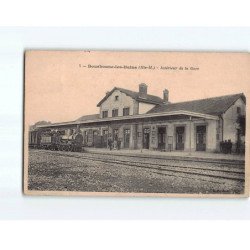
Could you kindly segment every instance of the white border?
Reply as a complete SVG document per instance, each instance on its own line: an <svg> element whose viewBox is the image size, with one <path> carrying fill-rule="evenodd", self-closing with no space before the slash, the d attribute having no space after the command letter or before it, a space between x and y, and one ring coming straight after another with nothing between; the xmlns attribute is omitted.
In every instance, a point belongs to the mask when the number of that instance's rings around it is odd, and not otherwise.
<svg viewBox="0 0 250 250"><path fill-rule="evenodd" d="M250 219L250 201L246 199L194 199L178 198L106 197L65 197L23 196L22 191L22 125L23 62L23 54L26 49L90 49L159 50L218 51L250 51L250 29L244 28L145 28L102 28L0 28L0 88L0 181L0 219L136 219L156 219L160 220L167 219L225 219Z"/></svg>
<svg viewBox="0 0 250 250"><path fill-rule="evenodd" d="M0 17L0 25L58 26L83 26L128 26L171 26L175 25L182 26L212 26L216 25L225 26L246 26L250 24L249 17L249 0L212 0L208 1L192 0L180 0L176 1L170 0L156 0L152 1L148 0L128 0L124 1L110 0L71 0L70 2L66 0L45 0L41 1L25 0L21 1L15 0L1 2Z"/></svg>

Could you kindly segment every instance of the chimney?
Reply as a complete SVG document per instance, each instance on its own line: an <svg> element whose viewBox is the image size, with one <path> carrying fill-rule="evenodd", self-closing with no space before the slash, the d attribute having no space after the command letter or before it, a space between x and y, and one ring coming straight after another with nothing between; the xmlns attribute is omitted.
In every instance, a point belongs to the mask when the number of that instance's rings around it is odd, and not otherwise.
<svg viewBox="0 0 250 250"><path fill-rule="evenodd" d="M139 97L145 99L147 98L147 85L145 83L141 83L140 85L139 83Z"/></svg>
<svg viewBox="0 0 250 250"><path fill-rule="evenodd" d="M111 92L109 91L107 91L106 94L107 95Z"/></svg>
<svg viewBox="0 0 250 250"><path fill-rule="evenodd" d="M164 89L163 92L163 99L165 103L169 103L169 91L166 89Z"/></svg>

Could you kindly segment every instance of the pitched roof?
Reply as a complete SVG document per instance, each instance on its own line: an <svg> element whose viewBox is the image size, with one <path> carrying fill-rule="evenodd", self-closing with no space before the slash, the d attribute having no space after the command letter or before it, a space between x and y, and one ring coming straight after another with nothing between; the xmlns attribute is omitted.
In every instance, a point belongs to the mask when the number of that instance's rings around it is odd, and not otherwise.
<svg viewBox="0 0 250 250"><path fill-rule="evenodd" d="M81 121L92 120L99 119L99 114L93 114L91 115L86 115L81 117L76 120L77 121Z"/></svg>
<svg viewBox="0 0 250 250"><path fill-rule="evenodd" d="M134 99L141 102L152 103L156 104L160 104L164 102L160 97L152 95L147 94L147 98L146 99L142 98L139 97L139 93L137 92L122 88L116 87L115 87L97 104L98 108L115 90L118 90Z"/></svg>
<svg viewBox="0 0 250 250"><path fill-rule="evenodd" d="M219 115L225 112L230 106L234 104L234 102L240 98L241 98L245 101L245 97L243 93L238 94L230 95L229 95L211 98L202 99L198 100L167 104L157 105L146 113L152 113L167 112L181 110L190 111L194 112L207 114L212 115Z"/></svg>

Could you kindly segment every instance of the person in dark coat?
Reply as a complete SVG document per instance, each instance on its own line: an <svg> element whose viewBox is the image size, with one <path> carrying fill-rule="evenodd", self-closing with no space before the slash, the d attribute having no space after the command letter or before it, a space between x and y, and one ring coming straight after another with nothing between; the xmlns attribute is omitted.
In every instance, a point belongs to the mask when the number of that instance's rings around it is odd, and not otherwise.
<svg viewBox="0 0 250 250"><path fill-rule="evenodd" d="M227 140L225 140L224 145L224 153L227 154L228 154L229 148L229 146L228 148L229 144Z"/></svg>
<svg viewBox="0 0 250 250"><path fill-rule="evenodd" d="M223 153L223 148L224 142L222 140L220 143L220 152Z"/></svg>
<svg viewBox="0 0 250 250"><path fill-rule="evenodd" d="M121 139L119 138L117 142L117 149L120 150L121 146Z"/></svg>
<svg viewBox="0 0 250 250"><path fill-rule="evenodd" d="M232 144L231 140L228 140L228 153L231 154L232 152Z"/></svg>
<svg viewBox="0 0 250 250"><path fill-rule="evenodd" d="M111 151L112 149L112 141L110 137L108 139L108 147Z"/></svg>
<svg viewBox="0 0 250 250"><path fill-rule="evenodd" d="M222 153L224 153L225 155L226 151L226 140L225 140L223 141L222 142Z"/></svg>

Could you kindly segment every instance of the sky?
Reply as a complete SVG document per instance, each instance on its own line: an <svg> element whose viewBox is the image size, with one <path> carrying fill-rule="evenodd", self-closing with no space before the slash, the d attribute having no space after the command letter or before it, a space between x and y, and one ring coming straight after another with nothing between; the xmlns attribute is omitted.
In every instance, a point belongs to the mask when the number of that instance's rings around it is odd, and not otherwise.
<svg viewBox="0 0 250 250"><path fill-rule="evenodd" d="M148 94L156 95L162 97L164 89L169 89L169 102L178 102L238 93L244 93L248 99L250 92L250 76L249 72L250 64L250 56L243 53L197 53L169 52L123 52L93 51L27 51L25 57L25 111L26 123L30 125L42 120L54 122L62 122L75 120L84 115L93 114L97 114L99 110L96 105L104 97L106 92L111 90L115 86L137 91L139 83L146 83L148 86ZM108 68L100 68L99 65L110 67ZM114 66L123 68L109 68Z"/></svg>

